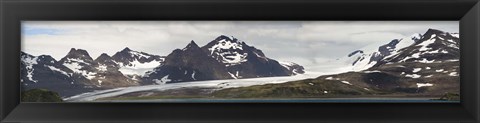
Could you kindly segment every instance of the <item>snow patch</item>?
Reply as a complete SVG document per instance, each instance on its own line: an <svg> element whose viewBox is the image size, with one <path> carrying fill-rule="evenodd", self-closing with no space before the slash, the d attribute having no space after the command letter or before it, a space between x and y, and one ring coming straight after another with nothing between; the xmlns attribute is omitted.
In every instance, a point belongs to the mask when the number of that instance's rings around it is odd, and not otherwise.
<svg viewBox="0 0 480 123"><path fill-rule="evenodd" d="M233 74L229 72L228 73L232 78L237 79L237 77Z"/></svg>
<svg viewBox="0 0 480 123"><path fill-rule="evenodd" d="M454 37L459 38L459 33L450 33L450 35L452 35Z"/></svg>
<svg viewBox="0 0 480 123"><path fill-rule="evenodd" d="M452 72L448 75L451 76L458 76L457 72Z"/></svg>
<svg viewBox="0 0 480 123"><path fill-rule="evenodd" d="M84 70L80 70L84 67L82 66L77 62L72 62L70 63L64 63L63 65L70 69L75 73L80 74L90 80L94 78L95 78L96 73L95 72L91 72Z"/></svg>
<svg viewBox="0 0 480 123"><path fill-rule="evenodd" d="M430 78L434 76L432 75L426 75L428 76L424 76L424 78Z"/></svg>
<svg viewBox="0 0 480 123"><path fill-rule="evenodd" d="M422 70L422 68L413 68L413 71L411 72L416 73Z"/></svg>
<svg viewBox="0 0 480 123"><path fill-rule="evenodd" d="M163 77L159 80L157 79L153 79L153 81L157 84L161 85L166 84L166 83L171 81L171 79L168 79L169 75L167 75Z"/></svg>
<svg viewBox="0 0 480 123"><path fill-rule="evenodd" d="M194 70L191 76L192 79L195 80L197 80L195 78L195 74L196 72Z"/></svg>
<svg viewBox="0 0 480 123"><path fill-rule="evenodd" d="M327 80L340 80L340 78L326 77L328 78L324 78Z"/></svg>
<svg viewBox="0 0 480 123"><path fill-rule="evenodd" d="M209 48L208 49L211 53L212 58L214 54L222 58L218 60L221 62L227 64L226 66L228 67L229 66L237 65L247 61L247 59L246 59L248 54L246 53L241 54L236 51L222 51L225 50L230 50L232 49L243 50L242 48L242 44L237 42L228 41L224 39L221 40L216 43L216 44Z"/></svg>
<svg viewBox="0 0 480 123"><path fill-rule="evenodd" d="M441 72L445 70L443 69L434 70L437 72Z"/></svg>
<svg viewBox="0 0 480 123"><path fill-rule="evenodd" d="M460 60L458 59L453 59L449 60L445 60L448 62L456 62Z"/></svg>
<svg viewBox="0 0 480 123"><path fill-rule="evenodd" d="M405 75L405 77L416 78L420 78L421 76L422 75L414 74L409 74Z"/></svg>
<svg viewBox="0 0 480 123"><path fill-rule="evenodd" d="M100 64L97 69L97 70L102 71L107 71L107 66L102 64Z"/></svg>
<svg viewBox="0 0 480 123"><path fill-rule="evenodd" d="M340 81L345 84L352 85L350 82L346 81Z"/></svg>
<svg viewBox="0 0 480 123"><path fill-rule="evenodd" d="M137 60L134 61L127 65L120 64L121 67L120 67L119 71L125 75L135 75L144 76L147 72L151 71L155 68L163 64L159 61L154 60L150 62L148 62L142 63Z"/></svg>
<svg viewBox="0 0 480 123"><path fill-rule="evenodd" d="M416 82L417 88L426 87L433 86L433 84L429 83L417 83Z"/></svg>
<svg viewBox="0 0 480 123"><path fill-rule="evenodd" d="M373 71L363 71L363 73L380 73L382 71L375 70Z"/></svg>
<svg viewBox="0 0 480 123"><path fill-rule="evenodd" d="M430 60L430 61L424 58L425 59L420 60L416 60L413 62L426 63L433 63L436 61L434 60ZM417 56L417 58L418 58L418 57Z"/></svg>
<svg viewBox="0 0 480 123"><path fill-rule="evenodd" d="M69 76L71 75L66 72L55 67L51 66L46 66L53 71L58 72L65 75L65 76Z"/></svg>

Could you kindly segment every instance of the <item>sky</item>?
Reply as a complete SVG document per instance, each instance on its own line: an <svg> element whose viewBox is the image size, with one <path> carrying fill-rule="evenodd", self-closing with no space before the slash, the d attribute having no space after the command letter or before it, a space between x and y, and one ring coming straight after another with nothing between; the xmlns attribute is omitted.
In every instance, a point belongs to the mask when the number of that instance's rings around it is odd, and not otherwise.
<svg viewBox="0 0 480 123"><path fill-rule="evenodd" d="M343 57L356 50L371 44L386 44L392 40L407 37L415 33L423 34L430 28L437 29L448 32L459 32L459 21L22 21L22 51L34 55L50 55L58 60L65 56L71 48L86 49L94 59L102 53L112 55L126 47L135 50L157 55L165 56L169 54L175 49L182 49L193 39L199 46L203 46L221 35L232 36L263 51L267 57L282 61L290 61L306 66L324 64L331 60Z"/></svg>

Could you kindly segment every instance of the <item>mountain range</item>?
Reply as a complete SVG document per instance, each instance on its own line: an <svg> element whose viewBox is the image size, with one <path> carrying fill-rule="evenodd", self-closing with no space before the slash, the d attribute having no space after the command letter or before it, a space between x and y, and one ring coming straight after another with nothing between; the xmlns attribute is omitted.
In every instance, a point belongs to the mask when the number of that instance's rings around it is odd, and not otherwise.
<svg viewBox="0 0 480 123"><path fill-rule="evenodd" d="M95 59L92 58L86 50L73 48L69 51L67 55L57 61L49 55L34 56L21 51L21 81L24 89L44 88L57 92L63 97L71 96L89 91L143 85L160 84L207 80L251 78L281 76L290 76L304 73L304 68L296 63L288 62L282 62L266 57L262 51L235 38L221 35L204 46L200 47L192 40L184 49L176 49L166 56L161 56L132 50L128 47L116 53L112 57L104 53Z"/></svg>
<svg viewBox="0 0 480 123"><path fill-rule="evenodd" d="M379 66L388 63L411 62L416 62L429 63L440 60L459 59L459 33L449 33L434 29L429 29L423 34L416 33L410 36L398 39L394 39L387 43L379 45L377 44L370 45L354 51L339 60L349 65L352 70L356 71L365 70L375 66Z"/></svg>
<svg viewBox="0 0 480 123"><path fill-rule="evenodd" d="M439 97L449 93L460 94L460 72L459 68L460 64L460 41L458 33L449 33L434 29L429 29L423 34L414 34L411 36L399 39L394 39L386 43L372 45L353 51L335 62L343 62L349 70L342 73L329 75L323 75L316 78L295 81L277 84L270 84L236 88L225 89L213 92L211 95L219 98L280 98L303 97L313 97L317 98L326 97L428 97Z"/></svg>

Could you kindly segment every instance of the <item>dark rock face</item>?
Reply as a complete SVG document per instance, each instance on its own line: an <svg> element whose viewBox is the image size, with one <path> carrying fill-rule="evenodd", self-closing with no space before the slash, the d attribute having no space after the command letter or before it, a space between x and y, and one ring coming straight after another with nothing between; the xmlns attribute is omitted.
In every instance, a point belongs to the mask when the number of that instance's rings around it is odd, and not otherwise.
<svg viewBox="0 0 480 123"><path fill-rule="evenodd" d="M102 54L96 59L95 58L95 62L97 62L99 64L106 66L106 68L110 70L110 69L114 69L118 70L119 66L114 60L114 59L107 54L104 53Z"/></svg>
<svg viewBox="0 0 480 123"><path fill-rule="evenodd" d="M120 67L120 65L115 62L113 58L106 54L102 54L94 61L98 63L97 66L94 66L97 70L95 77L91 81L97 82L96 85L102 87L106 88L110 88L121 87L138 85L139 83L127 77L119 71Z"/></svg>
<svg viewBox="0 0 480 123"><path fill-rule="evenodd" d="M235 38L222 35L200 48L193 40L184 48L175 50L165 58L165 64L148 73L143 82L152 83L164 83L190 81L207 80L230 79L263 77L282 76L286 76L300 74L304 73L303 67L297 64L293 64L288 66L282 65L277 61L266 57L262 51L246 44L246 43Z"/></svg>
<svg viewBox="0 0 480 123"><path fill-rule="evenodd" d="M204 52L200 48L194 41L191 41L186 47L181 50L180 49L176 49L165 58L165 64L157 68L152 72L148 74L144 81L148 81L153 82L158 84L162 83L177 82L188 81L205 80L226 79L230 78L227 71L223 65L218 62L210 57Z"/></svg>

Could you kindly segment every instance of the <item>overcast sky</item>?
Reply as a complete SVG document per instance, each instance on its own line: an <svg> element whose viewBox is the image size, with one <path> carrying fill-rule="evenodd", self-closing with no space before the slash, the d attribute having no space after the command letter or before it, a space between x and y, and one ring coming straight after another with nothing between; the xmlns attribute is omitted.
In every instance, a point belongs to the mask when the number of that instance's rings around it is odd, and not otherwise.
<svg viewBox="0 0 480 123"><path fill-rule="evenodd" d="M198 45L203 46L220 35L225 35L232 36L247 43L249 45L257 48L263 50L267 57L284 61L292 61L304 65L312 65L322 63L328 60L334 59L342 57L355 50L373 43L387 43L392 40L409 36L415 33L424 33L430 28L438 29L448 32L459 32L459 25L458 21L24 21L22 24L22 51L26 52L33 55L50 55L58 60L65 56L71 48L86 49L94 59L102 53L106 53L111 55L127 47L133 50L141 51L153 54L166 56L177 48L183 48L193 39Z"/></svg>

